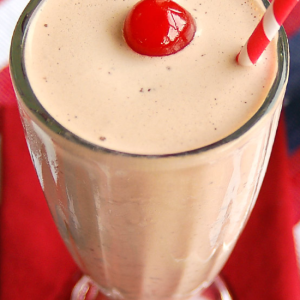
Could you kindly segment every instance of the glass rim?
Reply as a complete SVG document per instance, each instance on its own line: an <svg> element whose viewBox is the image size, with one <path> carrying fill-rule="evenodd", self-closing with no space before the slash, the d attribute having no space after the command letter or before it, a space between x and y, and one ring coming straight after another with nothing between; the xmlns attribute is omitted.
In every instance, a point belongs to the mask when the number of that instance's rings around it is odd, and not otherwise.
<svg viewBox="0 0 300 300"><path fill-rule="evenodd" d="M247 132L273 107L280 95L282 89L287 81L289 65L288 41L284 30L282 26L279 31L277 45L278 67L276 77L270 90L262 105L250 119L240 127L232 133L221 139L215 142L202 147L177 153L161 154L137 154L119 151L103 147L86 140L73 133L63 126L57 121L46 111L37 98L32 89L29 81L26 75L26 71L23 56L24 47L27 31L27 26L30 19L35 10L43 0L32 0L26 7L22 13L16 25L13 35L11 43L9 63L10 67L10 72L16 92L22 97L22 101L25 105L36 118L52 132L69 141L87 148L93 151L108 153L118 155L133 157L159 158L166 157L176 157L196 154L208 151L229 143L237 139ZM262 0L263 4L267 7L270 3L266 0Z"/></svg>

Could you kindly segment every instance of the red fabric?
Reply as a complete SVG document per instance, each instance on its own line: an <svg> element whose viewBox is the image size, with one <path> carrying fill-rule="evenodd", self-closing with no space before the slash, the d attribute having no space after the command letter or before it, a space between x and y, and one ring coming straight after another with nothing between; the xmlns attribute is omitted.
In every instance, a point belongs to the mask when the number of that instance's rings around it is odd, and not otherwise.
<svg viewBox="0 0 300 300"><path fill-rule="evenodd" d="M291 193L293 198L295 199L294 204L294 220L295 224L299 222L300 218L300 149L298 149L289 159L290 178L291 182Z"/></svg>
<svg viewBox="0 0 300 300"><path fill-rule="evenodd" d="M8 67L0 74L1 98L0 104L3 108L2 122L3 140L3 197L0 212L0 243L1 247L0 264L0 300L16 300L20 299L29 300L58 300L69 299L70 292L74 283L78 278L78 270L68 253L61 239L53 222L32 164L25 140L12 87L9 77Z"/></svg>
<svg viewBox="0 0 300 300"><path fill-rule="evenodd" d="M7 67L0 75L0 132L3 136L2 169L2 202L0 210L0 300L69 300L72 287L81 274L67 251L56 229L45 201L29 156ZM300 220L300 210L295 212L292 207L294 196L299 190L300 170L295 168L296 162L300 162L300 152L295 153L289 165L286 150L284 123L281 121L264 183L256 205L247 225L222 273L228 284L235 300L300 300L300 285L292 231L295 220ZM300 5L298 3L291 16L285 23L287 34L292 35L300 26Z"/></svg>
<svg viewBox="0 0 300 300"><path fill-rule="evenodd" d="M2 94L1 104L4 109L2 121L3 129L3 200L0 212L1 243L0 268L0 299L11 300L21 299L30 300L65 300L69 299L72 287L79 277L80 273L68 253L60 238L53 222L44 198L31 162L24 137L15 99L9 77L8 68L0 76L0 84L6 92ZM236 300L296 300L300 299L300 287L292 231L294 219L289 191L289 173L283 124L281 123L278 132L266 177L258 200L251 217L232 255L224 269L223 274Z"/></svg>
<svg viewBox="0 0 300 300"><path fill-rule="evenodd" d="M289 163L286 149L285 130L283 121L281 120L264 182L258 199L248 223L239 240L223 272L224 275L236 299L246 300L261 299L296 300L300 299L300 291L299 276L292 232L294 221L293 195L291 193L291 187Z"/></svg>

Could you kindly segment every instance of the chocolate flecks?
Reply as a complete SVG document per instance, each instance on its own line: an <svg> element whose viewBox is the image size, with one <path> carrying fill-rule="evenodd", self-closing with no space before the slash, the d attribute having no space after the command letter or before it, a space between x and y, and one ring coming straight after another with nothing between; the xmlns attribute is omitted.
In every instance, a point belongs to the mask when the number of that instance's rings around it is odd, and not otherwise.
<svg viewBox="0 0 300 300"><path fill-rule="evenodd" d="M43 80L46 82L48 82L47 77L43 77Z"/></svg>
<svg viewBox="0 0 300 300"><path fill-rule="evenodd" d="M171 67L169 66L166 67L167 70L171 70Z"/></svg>
<svg viewBox="0 0 300 300"><path fill-rule="evenodd" d="M79 117L76 115L73 117L76 119Z"/></svg>
<svg viewBox="0 0 300 300"><path fill-rule="evenodd" d="M144 92L144 89L142 88L138 91L142 93Z"/></svg>
<svg viewBox="0 0 300 300"><path fill-rule="evenodd" d="M149 88L148 91L149 92L152 90Z"/></svg>
<svg viewBox="0 0 300 300"><path fill-rule="evenodd" d="M106 139L106 137L102 136L101 136L98 138L102 141L105 141Z"/></svg>
<svg viewBox="0 0 300 300"><path fill-rule="evenodd" d="M48 27L48 24L44 24L44 27Z"/></svg>
<svg viewBox="0 0 300 300"><path fill-rule="evenodd" d="M207 54L202 54L201 57L203 57Z"/></svg>

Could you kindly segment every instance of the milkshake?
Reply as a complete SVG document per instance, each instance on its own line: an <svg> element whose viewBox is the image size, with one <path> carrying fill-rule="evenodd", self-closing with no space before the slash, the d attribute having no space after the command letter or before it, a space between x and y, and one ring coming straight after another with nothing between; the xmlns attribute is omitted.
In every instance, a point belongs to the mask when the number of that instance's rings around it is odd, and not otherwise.
<svg viewBox="0 0 300 300"><path fill-rule="evenodd" d="M25 58L26 71L35 94L47 111L63 126L75 134L96 145L123 152L148 155L176 153L196 149L213 143L227 136L243 125L258 109L264 100L275 77L277 65L276 42L272 43L255 68L242 68L235 63L235 57L251 33L263 13L263 9L257 3L238 1L218 1L181 0L180 4L192 14L198 26L193 42L181 51L171 56L153 57L139 55L127 46L122 34L122 27L126 15L137 0L105 1L94 0L68 3L48 0L40 8L33 19L26 37Z"/></svg>
<svg viewBox="0 0 300 300"><path fill-rule="evenodd" d="M254 204L264 176L278 122L287 75L286 43L283 37L271 43L258 64L252 68L242 68L235 63L235 57L255 27L264 12L261 2L233 0L214 1L182 0L179 4L189 11L195 20L197 30L190 44L174 55L151 57L135 53L125 42L122 33L124 18L136 1L131 0L104 1L94 0L67 2L48 0L40 2L26 25L19 26L20 31L25 29L24 52L12 53L11 68L22 119L31 156L55 222L66 245L80 268L95 281L103 293L113 299L189 299L209 284L222 268L233 248ZM18 74L17 59L27 74L21 84ZM19 42L16 31L12 48ZM285 50L281 53L279 48L284 44ZM36 2L27 9L29 13Z"/></svg>

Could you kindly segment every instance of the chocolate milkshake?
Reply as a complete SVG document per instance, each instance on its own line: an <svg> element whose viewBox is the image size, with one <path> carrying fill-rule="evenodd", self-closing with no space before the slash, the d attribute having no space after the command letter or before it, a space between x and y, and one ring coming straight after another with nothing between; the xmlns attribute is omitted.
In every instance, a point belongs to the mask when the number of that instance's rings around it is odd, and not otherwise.
<svg viewBox="0 0 300 300"><path fill-rule="evenodd" d="M67 247L80 268L95 281L104 294L114 299L189 299L209 284L222 268L231 252L256 200L267 165L276 130L286 83L287 66L277 47L283 43L272 42L255 67L245 68L236 65L235 57L265 11L260 1L225 0L221 1L193 0L178 2L192 14L198 28L191 43L174 55L154 57L137 54L126 43L121 32L125 16L136 1L130 0L103 1L95 0L64 2L56 0L45 0L40 3L27 24L23 64L30 88L23 94L14 75L15 86L30 153L54 219ZM14 58L10 66L14 70Z"/></svg>

